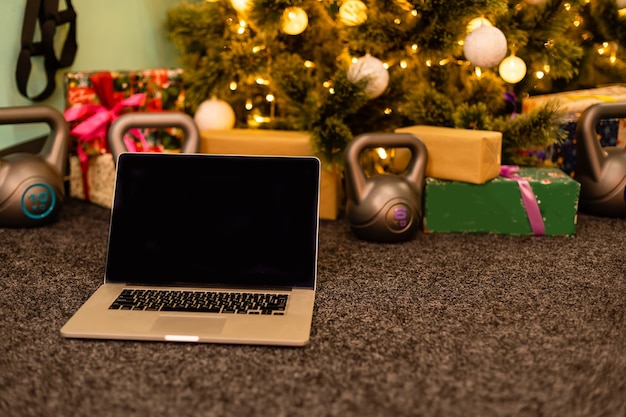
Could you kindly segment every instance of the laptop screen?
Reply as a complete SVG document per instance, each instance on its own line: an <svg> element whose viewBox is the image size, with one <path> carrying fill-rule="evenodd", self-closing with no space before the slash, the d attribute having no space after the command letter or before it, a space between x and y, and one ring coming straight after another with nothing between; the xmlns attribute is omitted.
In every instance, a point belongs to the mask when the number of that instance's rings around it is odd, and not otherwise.
<svg viewBox="0 0 626 417"><path fill-rule="evenodd" d="M119 156L105 273L107 282L136 283L154 285L314 287L316 277L320 162L314 157L271 157L189 154L125 153Z"/></svg>

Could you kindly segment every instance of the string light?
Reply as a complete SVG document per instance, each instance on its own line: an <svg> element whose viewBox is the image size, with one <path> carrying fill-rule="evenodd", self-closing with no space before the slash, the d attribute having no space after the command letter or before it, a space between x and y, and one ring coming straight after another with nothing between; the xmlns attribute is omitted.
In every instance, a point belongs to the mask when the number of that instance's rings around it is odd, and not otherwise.
<svg viewBox="0 0 626 417"><path fill-rule="evenodd" d="M239 23L239 25L237 31L238 34L241 35L245 33L245 31L247 24L244 20L240 20Z"/></svg>
<svg viewBox="0 0 626 417"><path fill-rule="evenodd" d="M231 4L235 10L241 13L245 13L250 7L250 0L231 0Z"/></svg>
<svg viewBox="0 0 626 417"><path fill-rule="evenodd" d="M481 26L485 25L490 26L492 26L492 23L487 19L483 17L479 17L471 20L466 27L466 33L470 33Z"/></svg>

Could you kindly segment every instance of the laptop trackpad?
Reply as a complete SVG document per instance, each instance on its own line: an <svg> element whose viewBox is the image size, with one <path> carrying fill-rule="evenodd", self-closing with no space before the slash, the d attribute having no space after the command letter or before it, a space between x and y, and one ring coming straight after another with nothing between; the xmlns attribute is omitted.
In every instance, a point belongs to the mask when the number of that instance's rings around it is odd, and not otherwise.
<svg viewBox="0 0 626 417"><path fill-rule="evenodd" d="M159 316L152 327L151 331L169 335L196 335L217 334L221 333L223 327L226 320L224 318L208 317L200 317L182 316Z"/></svg>

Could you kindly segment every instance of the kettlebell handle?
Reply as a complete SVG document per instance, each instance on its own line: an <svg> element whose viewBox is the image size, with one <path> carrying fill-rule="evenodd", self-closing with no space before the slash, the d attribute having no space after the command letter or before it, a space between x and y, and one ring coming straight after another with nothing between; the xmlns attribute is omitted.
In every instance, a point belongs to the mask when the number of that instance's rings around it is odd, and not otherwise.
<svg viewBox="0 0 626 417"><path fill-rule="evenodd" d="M622 118L626 117L626 102L618 102L614 103L597 103L587 108L580 116L577 123L576 130L577 146L582 147L581 151L577 152L576 172L585 173L596 181L601 179L603 172L603 165L605 158L605 153L597 139L596 130L597 124L601 119L614 118Z"/></svg>
<svg viewBox="0 0 626 417"><path fill-rule="evenodd" d="M0 124L9 124L46 123L50 128L50 132L48 137L38 155L56 170L60 176L64 175L66 163L68 147L69 127L63 116L59 111L52 107L44 105L35 105L33 106L19 106L2 108L0 112Z"/></svg>
<svg viewBox="0 0 626 417"><path fill-rule="evenodd" d="M197 126L190 116L181 112L138 112L136 113L128 113L121 116L114 121L108 131L108 141L114 161L116 162L119 155L127 150L123 140L124 135L132 128L160 128L177 127L182 129L185 135L185 139L182 146L181 153L193 153L197 152L199 147L200 135Z"/></svg>
<svg viewBox="0 0 626 417"><path fill-rule="evenodd" d="M352 185L351 190L351 197L356 203L360 203L362 196L366 195L366 190L368 182L365 173L360 165L359 160L360 154L367 148L383 147L396 148L406 147L411 151L412 155L411 159L406 169L401 175L411 184L422 184L425 179L425 168L427 161L427 151L426 147L421 140L414 135L409 133L368 133L360 135L351 142L346 149L346 159L349 163L346 164L346 172Z"/></svg>

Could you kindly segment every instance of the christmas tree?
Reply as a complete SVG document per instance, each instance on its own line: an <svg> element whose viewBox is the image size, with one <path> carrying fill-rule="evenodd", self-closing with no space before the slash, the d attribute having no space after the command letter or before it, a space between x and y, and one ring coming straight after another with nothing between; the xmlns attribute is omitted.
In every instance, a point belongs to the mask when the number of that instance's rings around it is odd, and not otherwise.
<svg viewBox="0 0 626 417"><path fill-rule="evenodd" d="M326 162L341 165L345 147L356 135L367 132L390 132L399 127L420 124L471 129L497 130L503 132L503 163L534 165L543 163L531 150L541 150L563 139L558 106L552 102L527 114L520 114L520 101L524 96L583 88L626 81L626 5L624 0L478 0L473 2L444 0L183 0L168 11L166 31L181 53L182 65L186 72L186 109L193 114L201 103L213 96L230 104L236 116L236 127L310 131L315 151Z"/></svg>

